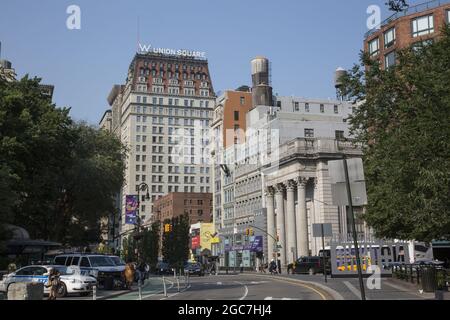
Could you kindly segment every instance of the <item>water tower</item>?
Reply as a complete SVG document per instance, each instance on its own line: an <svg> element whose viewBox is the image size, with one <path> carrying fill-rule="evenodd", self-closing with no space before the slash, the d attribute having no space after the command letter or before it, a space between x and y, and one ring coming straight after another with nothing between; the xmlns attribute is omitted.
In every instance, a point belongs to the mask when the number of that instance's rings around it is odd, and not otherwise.
<svg viewBox="0 0 450 320"><path fill-rule="evenodd" d="M259 56L251 61L252 71L252 89L253 107L260 105L273 106L273 96L272 89L270 81L270 64L268 59L264 57Z"/></svg>
<svg viewBox="0 0 450 320"><path fill-rule="evenodd" d="M344 69L340 67L336 69L335 74L334 80L336 91L336 93L337 99L342 100L340 101L344 100L343 90L344 84L344 79L347 75L347 71Z"/></svg>

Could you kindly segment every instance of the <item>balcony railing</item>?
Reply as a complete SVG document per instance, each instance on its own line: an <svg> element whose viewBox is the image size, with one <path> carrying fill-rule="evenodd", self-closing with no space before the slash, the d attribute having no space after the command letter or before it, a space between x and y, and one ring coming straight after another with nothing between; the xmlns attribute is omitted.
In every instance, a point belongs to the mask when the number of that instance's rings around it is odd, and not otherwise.
<svg viewBox="0 0 450 320"><path fill-rule="evenodd" d="M449 4L450 0L434 0L428 2L409 7L403 11L394 14L382 22L376 27L372 29L365 34L366 39L373 34L385 26L398 19L402 17L406 16L425 11L439 7L445 4Z"/></svg>

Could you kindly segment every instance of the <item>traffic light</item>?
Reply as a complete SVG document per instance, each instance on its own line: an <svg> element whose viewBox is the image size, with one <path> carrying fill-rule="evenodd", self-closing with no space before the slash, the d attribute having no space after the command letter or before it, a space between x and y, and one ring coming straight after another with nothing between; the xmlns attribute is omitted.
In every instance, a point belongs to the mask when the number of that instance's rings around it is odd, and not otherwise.
<svg viewBox="0 0 450 320"><path fill-rule="evenodd" d="M172 232L173 228L171 224L165 224L164 227L164 232L167 233Z"/></svg>

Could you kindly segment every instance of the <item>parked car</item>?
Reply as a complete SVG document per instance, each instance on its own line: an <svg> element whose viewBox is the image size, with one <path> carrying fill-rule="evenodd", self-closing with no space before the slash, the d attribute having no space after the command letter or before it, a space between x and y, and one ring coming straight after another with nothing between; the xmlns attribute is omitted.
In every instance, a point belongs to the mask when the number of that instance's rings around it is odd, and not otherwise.
<svg viewBox="0 0 450 320"><path fill-rule="evenodd" d="M187 263L184 268L184 270L185 274L203 276L205 274L202 267L199 263Z"/></svg>
<svg viewBox="0 0 450 320"><path fill-rule="evenodd" d="M158 262L156 266L156 274L160 275L169 274L173 274L173 268L170 268L170 266L168 263L164 262Z"/></svg>
<svg viewBox="0 0 450 320"><path fill-rule="evenodd" d="M95 270L90 274L96 277L100 285L105 289L109 290L114 288L115 284L123 280L122 274L125 269L125 265L117 265L109 256L94 254L67 254L63 255L55 256L54 263L55 265L78 266L82 269L87 270Z"/></svg>
<svg viewBox="0 0 450 320"><path fill-rule="evenodd" d="M295 266L294 273L299 274L308 274L313 275L317 273L323 273L323 258L318 256L314 256L310 257L302 257L297 260ZM326 270L327 274L331 274L331 263L329 259L327 259Z"/></svg>
<svg viewBox="0 0 450 320"><path fill-rule="evenodd" d="M88 275L79 268L75 267L44 265L42 266L35 265L22 268L10 274L3 276L3 278L0 282L0 292L4 292L7 293L11 284L21 282L36 282L47 283L50 270L52 268L56 269L60 274L61 285L57 292L57 297L64 297L68 294L77 293L83 296L89 295L92 292L93 286L97 284L97 280L93 277ZM50 288L44 288L44 294L49 294Z"/></svg>

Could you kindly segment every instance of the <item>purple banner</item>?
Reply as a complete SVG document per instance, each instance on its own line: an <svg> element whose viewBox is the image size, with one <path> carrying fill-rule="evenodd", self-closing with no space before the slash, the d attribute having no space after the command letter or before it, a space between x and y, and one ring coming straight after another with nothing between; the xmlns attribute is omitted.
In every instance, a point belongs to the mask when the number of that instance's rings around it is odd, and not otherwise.
<svg viewBox="0 0 450 320"><path fill-rule="evenodd" d="M126 198L126 222L124 223L128 224L135 225L137 221L138 201L138 196L136 195L127 195Z"/></svg>
<svg viewBox="0 0 450 320"><path fill-rule="evenodd" d="M248 244L242 245L235 245L233 246L229 245L225 245L224 248L224 252L249 250L249 251L258 253L259 252L263 252L263 236L256 236L255 238L254 236L254 241Z"/></svg>

